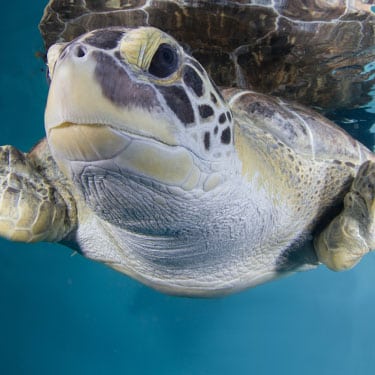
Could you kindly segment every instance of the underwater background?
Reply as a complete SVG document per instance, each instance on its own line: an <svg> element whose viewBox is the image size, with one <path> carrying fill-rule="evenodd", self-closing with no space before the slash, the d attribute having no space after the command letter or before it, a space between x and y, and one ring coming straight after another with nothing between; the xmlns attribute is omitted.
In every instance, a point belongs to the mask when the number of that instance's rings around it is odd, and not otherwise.
<svg viewBox="0 0 375 375"><path fill-rule="evenodd" d="M0 241L0 374L71 374L165 374L181 375L262 374L346 375L375 373L375 254L369 254L351 271L335 273L322 267L315 271L299 274L224 298L205 300L172 297L160 294L104 266L73 255L71 250L59 245L45 243L29 245ZM2 5L0 69L0 109L1 121L0 144L13 144L24 151L29 150L44 134L43 115L48 86L43 62L39 55L43 47L37 26L42 15L46 0L7 2ZM373 108L330 114L370 148L374 145L374 136L370 130L375 121L375 103Z"/></svg>

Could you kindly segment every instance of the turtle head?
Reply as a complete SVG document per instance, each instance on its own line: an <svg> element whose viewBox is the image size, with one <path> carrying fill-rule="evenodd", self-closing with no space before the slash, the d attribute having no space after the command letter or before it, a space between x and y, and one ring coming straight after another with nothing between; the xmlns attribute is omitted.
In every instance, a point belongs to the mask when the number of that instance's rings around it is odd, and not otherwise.
<svg viewBox="0 0 375 375"><path fill-rule="evenodd" d="M45 116L46 133L52 154L63 171L69 175L78 174L84 165L100 163L110 169L120 170L159 182L189 190L196 188L212 189L222 180L226 170L231 170L230 161L234 154L232 116L227 105L216 87L200 64L185 52L173 38L157 29L150 27L143 27L136 29L116 28L100 29L86 34L69 43L52 45L48 53L48 63L51 82Z"/></svg>

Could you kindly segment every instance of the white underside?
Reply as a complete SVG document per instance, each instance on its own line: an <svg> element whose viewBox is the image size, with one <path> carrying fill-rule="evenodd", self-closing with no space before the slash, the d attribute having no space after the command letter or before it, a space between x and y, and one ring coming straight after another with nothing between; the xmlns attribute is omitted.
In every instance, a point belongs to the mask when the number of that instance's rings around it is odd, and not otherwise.
<svg viewBox="0 0 375 375"><path fill-rule="evenodd" d="M212 296L226 294L257 285L291 273L291 269L282 271L278 269L281 256L303 230L298 228L298 220L289 214L290 210L280 205L276 212L264 198L264 194L258 191L246 195L253 198L253 202L239 203L243 198L243 190L239 187L237 197L232 197L233 203L240 207L235 217L229 219L236 225L228 230L233 238L220 238L217 233L208 231L206 240L192 238L185 241L135 234L110 224L94 215L85 213L76 236L76 240L86 257L102 262L149 286L166 293L189 296ZM297 262L293 271L303 270L314 267L313 263ZM181 259L175 267L168 263L168 255L172 261ZM306 243L301 251L314 252ZM243 188L248 190L251 186L246 184ZM221 230L226 229L216 225L212 223ZM152 261L159 257L162 261Z"/></svg>

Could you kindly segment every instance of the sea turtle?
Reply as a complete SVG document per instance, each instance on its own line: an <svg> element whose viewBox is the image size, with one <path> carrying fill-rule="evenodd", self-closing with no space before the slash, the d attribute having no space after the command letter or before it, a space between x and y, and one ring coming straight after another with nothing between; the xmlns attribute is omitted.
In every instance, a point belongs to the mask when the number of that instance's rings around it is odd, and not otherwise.
<svg viewBox="0 0 375 375"><path fill-rule="evenodd" d="M109 26L125 26L129 27L152 26L159 28L173 36L203 65L210 76L218 86L249 88L259 92L275 95L315 107L325 113L331 110L354 108L366 106L372 100L370 92L375 84L374 66L375 54L375 14L372 10L373 0L226 0L217 1L191 0L84 0L67 1L63 0L50 0L40 25L41 32L47 49L54 42L67 42L88 31Z"/></svg>
<svg viewBox="0 0 375 375"><path fill-rule="evenodd" d="M54 241L68 245L87 257L104 263L161 291L188 296L209 296L233 292L295 271L313 268L321 262L336 270L350 268L375 245L374 227L375 165L374 154L324 117L305 107L252 91L233 88L219 90L198 61L185 52L179 43L169 35L153 27L128 28L112 27L89 32L68 43L54 44L48 52L49 75L51 80L45 115L46 137L30 153L24 154L11 146L2 146L0 156L0 234L15 241Z"/></svg>

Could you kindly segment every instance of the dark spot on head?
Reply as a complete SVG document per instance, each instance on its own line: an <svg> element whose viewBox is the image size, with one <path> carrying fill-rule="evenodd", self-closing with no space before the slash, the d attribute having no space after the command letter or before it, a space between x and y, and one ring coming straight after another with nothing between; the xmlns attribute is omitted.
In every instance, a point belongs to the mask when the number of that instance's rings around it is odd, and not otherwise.
<svg viewBox="0 0 375 375"><path fill-rule="evenodd" d="M193 108L189 99L183 88L178 86L157 86L157 88L163 96L167 104L170 108L182 122L186 125L194 122L195 121Z"/></svg>
<svg viewBox="0 0 375 375"><path fill-rule="evenodd" d="M226 116L229 122L231 122L232 118L231 114L228 110L226 113Z"/></svg>
<svg viewBox="0 0 375 375"><path fill-rule="evenodd" d="M214 113L213 109L208 105L200 105L199 108L199 113L202 119L203 118L207 118L213 115Z"/></svg>
<svg viewBox="0 0 375 375"><path fill-rule="evenodd" d="M204 135L204 145L206 150L209 150L210 146L210 134L209 132L205 132Z"/></svg>
<svg viewBox="0 0 375 375"><path fill-rule="evenodd" d="M123 35L123 31L117 30L112 30L105 29L101 30L98 30L94 32L83 41L92 46L103 49L112 49L116 48Z"/></svg>
<svg viewBox="0 0 375 375"><path fill-rule="evenodd" d="M96 61L95 78L100 85L104 96L114 103L121 106L135 106L148 109L160 106L155 90L151 86L141 82L134 82L128 75L124 67L118 64L117 60L105 53L98 51L93 51L92 54Z"/></svg>
<svg viewBox="0 0 375 375"><path fill-rule="evenodd" d="M355 168L355 164L351 162L345 162L345 165L351 168Z"/></svg>
<svg viewBox="0 0 375 375"><path fill-rule="evenodd" d="M230 127L226 127L228 128L224 129L221 135L221 142L224 144L229 144L231 141L231 131Z"/></svg>
<svg viewBox="0 0 375 375"><path fill-rule="evenodd" d="M224 124L226 121L226 117L225 113L222 113L219 117L219 122L220 124Z"/></svg>
<svg viewBox="0 0 375 375"><path fill-rule="evenodd" d="M199 75L198 75L194 69L187 65L184 69L183 78L184 81L187 86L194 92L196 96L201 97L203 94L203 82Z"/></svg>
<svg viewBox="0 0 375 375"><path fill-rule="evenodd" d="M218 131L218 126L215 126L214 130L214 134L217 135Z"/></svg>
<svg viewBox="0 0 375 375"><path fill-rule="evenodd" d="M212 93L210 93L211 101L216 104L217 103L217 99L215 95Z"/></svg>
<svg viewBox="0 0 375 375"><path fill-rule="evenodd" d="M335 160L337 159L333 160L333 163L337 165L342 165L342 162L339 160Z"/></svg>

